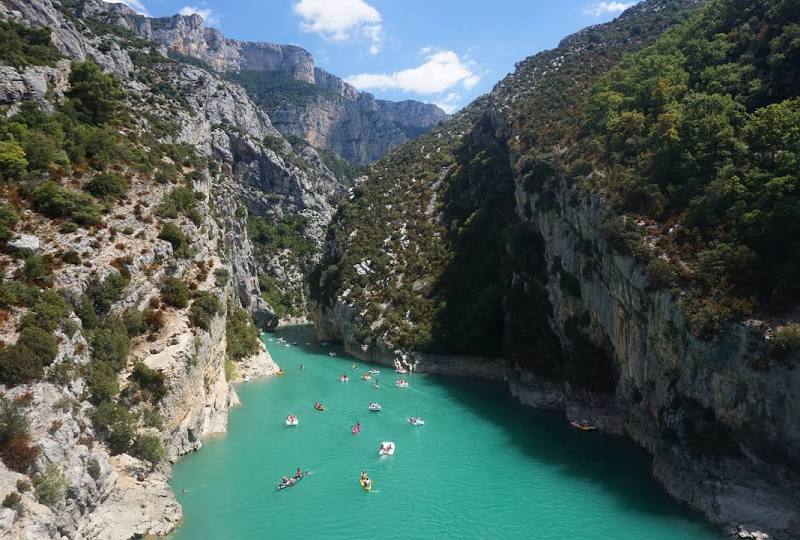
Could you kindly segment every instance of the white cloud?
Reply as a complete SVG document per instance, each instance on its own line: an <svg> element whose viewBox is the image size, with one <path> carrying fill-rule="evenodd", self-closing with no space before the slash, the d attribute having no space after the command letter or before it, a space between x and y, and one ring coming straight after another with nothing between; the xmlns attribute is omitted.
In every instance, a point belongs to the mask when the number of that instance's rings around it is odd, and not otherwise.
<svg viewBox="0 0 800 540"><path fill-rule="evenodd" d="M447 113L450 114L461 108L461 104L462 98L461 94L455 92L451 92L435 100L435 104Z"/></svg>
<svg viewBox="0 0 800 540"><path fill-rule="evenodd" d="M370 44L369 50L370 54L377 54L381 49L383 31L381 15L376 8L363 0L298 0L294 6L294 11L301 19L301 30L308 32L317 33L327 40L343 42L355 37L365 38Z"/></svg>
<svg viewBox="0 0 800 540"><path fill-rule="evenodd" d="M179 10L179 14L182 15L187 16L195 14L200 15L203 19L205 24L211 26L218 25L220 21L218 17L214 14L210 8L200 8L193 6L184 6Z"/></svg>
<svg viewBox="0 0 800 540"><path fill-rule="evenodd" d="M606 14L615 14L620 13L636 4L636 1L629 2L609 1L611 2L601 1L603 2L598 2L586 7L583 11L584 14L599 17Z"/></svg>
<svg viewBox="0 0 800 540"><path fill-rule="evenodd" d="M448 50L434 51L430 46L419 51L427 60L418 67L405 69L394 73L364 73L351 76L346 81L360 90L398 90L425 95L439 94L458 86L466 90L470 90L479 82L480 76L473 72L471 63L460 58L454 51Z"/></svg>
<svg viewBox="0 0 800 540"><path fill-rule="evenodd" d="M148 11L144 5L141 0L103 0L107 3L120 3L125 5L129 7L138 13L144 15L149 15Z"/></svg>

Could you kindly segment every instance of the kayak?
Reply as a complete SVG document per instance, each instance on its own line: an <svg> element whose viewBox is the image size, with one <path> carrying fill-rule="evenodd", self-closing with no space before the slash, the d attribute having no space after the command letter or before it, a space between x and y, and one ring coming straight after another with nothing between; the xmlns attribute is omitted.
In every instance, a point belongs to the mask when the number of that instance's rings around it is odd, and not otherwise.
<svg viewBox="0 0 800 540"><path fill-rule="evenodd" d="M354 425L351 429L351 433L354 435L360 433L361 429L360 426L356 425Z"/></svg>
<svg viewBox="0 0 800 540"><path fill-rule="evenodd" d="M287 488L292 487L301 480L305 477L309 475L309 471L305 471L298 477L294 477L296 476L291 477L287 483L280 483L276 488L277 492Z"/></svg>
<svg viewBox="0 0 800 540"><path fill-rule="evenodd" d="M585 431L589 431L596 430L596 426L589 424L586 420L578 422L579 421L571 421L570 424L574 427L581 430Z"/></svg>
<svg viewBox="0 0 800 540"><path fill-rule="evenodd" d="M369 370L369 373L373 375L379 374L381 372L378 370L373 368Z"/></svg>
<svg viewBox="0 0 800 540"><path fill-rule="evenodd" d="M365 491L370 492L372 487L372 483L371 481L367 482L362 478L361 479L360 477L359 482L361 486Z"/></svg>

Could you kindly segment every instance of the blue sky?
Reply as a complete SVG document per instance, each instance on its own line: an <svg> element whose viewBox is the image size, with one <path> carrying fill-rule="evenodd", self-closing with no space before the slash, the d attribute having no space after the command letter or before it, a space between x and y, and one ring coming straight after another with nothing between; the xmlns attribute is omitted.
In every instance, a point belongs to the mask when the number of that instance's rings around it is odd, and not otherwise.
<svg viewBox="0 0 800 540"><path fill-rule="evenodd" d="M584 27L612 19L636 0L507 0L492 2L467 0L123 0L138 11L154 16L196 12L201 14L209 25L219 28L229 38L297 44L314 54L317 65L347 80L359 88L386 99L415 99L439 104L451 113L492 88L495 83L514 69L514 63L532 54L557 45L561 38Z"/></svg>

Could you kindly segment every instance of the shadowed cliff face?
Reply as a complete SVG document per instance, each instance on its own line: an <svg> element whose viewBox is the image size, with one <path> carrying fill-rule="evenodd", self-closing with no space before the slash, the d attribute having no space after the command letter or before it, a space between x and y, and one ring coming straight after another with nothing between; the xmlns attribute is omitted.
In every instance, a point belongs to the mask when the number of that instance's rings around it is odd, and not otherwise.
<svg viewBox="0 0 800 540"><path fill-rule="evenodd" d="M679 39L672 33L648 50L665 29L697 12L695 2L652 1L642 2L611 23L590 28L564 40L558 48L525 59L492 92L419 139L402 146L371 166L367 180L355 187L333 219L314 291L319 305L314 318L321 338L341 340L353 354L385 363L417 363L420 371L459 371L475 374L473 365L458 361L458 355L501 357L507 362L503 372L511 390L523 403L566 410L569 418L590 418L599 428L631 437L654 455L654 472L669 491L730 530L767 530L776 538L795 538L800 524L796 473L800 424L794 409L800 386L795 361L770 358L770 336L777 326L797 322L791 314L780 319L728 318L711 334L701 334L686 307L690 280L679 282L686 290L659 285L643 250L664 261L659 242L645 235L631 236L639 251L619 248L624 230L613 230L609 223L641 224L647 221L615 204L614 193L601 188L602 181L618 171L602 165L640 143L644 149L650 140L622 133L608 151L591 154L601 138L584 138L584 107L596 83L628 53L661 51ZM729 23L755 3L713 2L703 26ZM731 46L731 62L765 49L755 36L754 44ZM658 79L665 69L642 67L645 61L630 70ZM782 25L797 24L796 13L784 7ZM796 85L775 91L774 96L796 95ZM608 86L622 95L628 87L611 80ZM708 77L712 71L690 63L689 72L696 69ZM726 37L734 43L741 34L737 26ZM763 38L779 48L780 38ZM594 155L592 166L578 158ZM746 13L740 17L747 22L757 15ZM773 63L788 56L774 54Z"/></svg>
<svg viewBox="0 0 800 540"><path fill-rule="evenodd" d="M129 28L138 34L162 45L172 54L192 57L243 84L269 115L274 126L284 135L299 137L315 147L335 152L352 163L365 164L381 157L389 150L430 129L448 117L438 106L412 101L394 102L375 99L371 94L360 92L339 78L316 67L311 54L298 46L242 41L226 38L216 29L204 27L202 18L197 15L151 19L118 9L116 15L104 14L105 19Z"/></svg>

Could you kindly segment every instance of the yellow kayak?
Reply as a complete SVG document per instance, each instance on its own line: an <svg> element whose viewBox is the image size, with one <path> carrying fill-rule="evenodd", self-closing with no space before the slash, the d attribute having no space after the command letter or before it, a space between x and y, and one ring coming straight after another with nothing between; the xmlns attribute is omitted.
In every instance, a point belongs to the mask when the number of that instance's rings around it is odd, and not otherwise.
<svg viewBox="0 0 800 540"><path fill-rule="evenodd" d="M372 486L372 482L371 481L367 482L365 482L364 478L360 478L359 482L361 486L364 490L368 492L371 491Z"/></svg>

